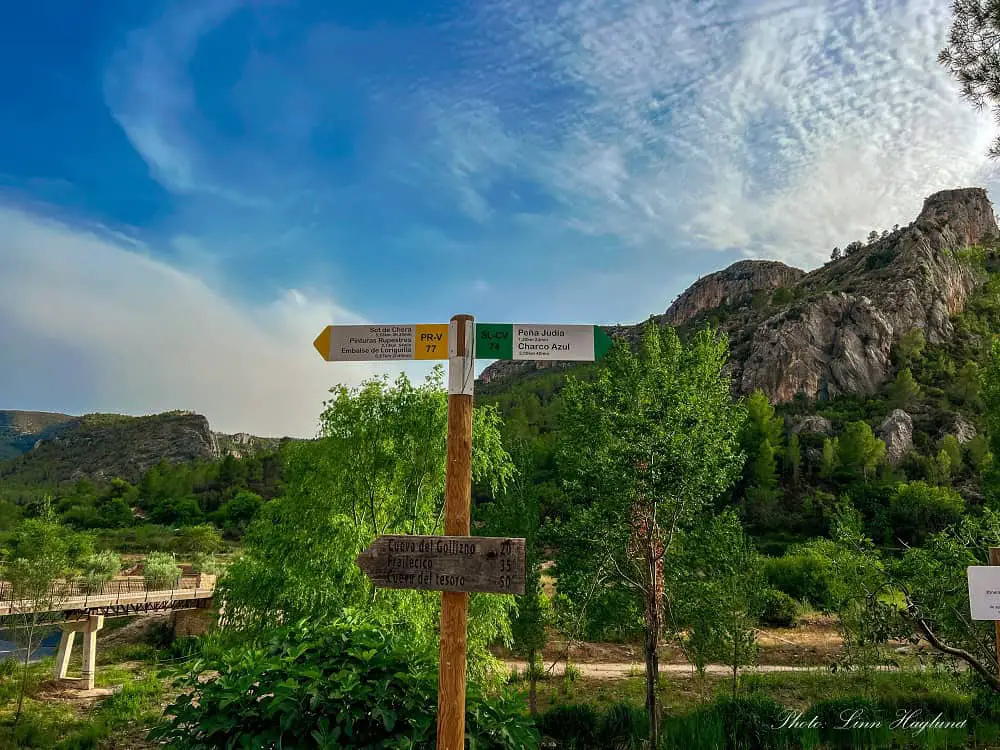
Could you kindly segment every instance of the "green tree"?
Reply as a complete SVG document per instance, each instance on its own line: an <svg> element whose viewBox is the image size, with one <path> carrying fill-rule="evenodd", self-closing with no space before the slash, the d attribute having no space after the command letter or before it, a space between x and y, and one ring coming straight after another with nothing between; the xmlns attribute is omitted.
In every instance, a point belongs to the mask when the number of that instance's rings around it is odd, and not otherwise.
<svg viewBox="0 0 1000 750"><path fill-rule="evenodd" d="M919 399L921 394L921 390L919 385L913 376L909 366L899 372L893 383L889 386L888 393L890 401L895 407L906 410Z"/></svg>
<svg viewBox="0 0 1000 750"><path fill-rule="evenodd" d="M209 554L220 551L224 546L221 536L216 528L209 524L200 524L179 529L172 545L175 552L186 554L200 553Z"/></svg>
<svg viewBox="0 0 1000 750"><path fill-rule="evenodd" d="M978 363L974 360L969 360L960 369L954 383L953 392L959 402L972 407L981 407L979 396L979 387L982 374Z"/></svg>
<svg viewBox="0 0 1000 750"><path fill-rule="evenodd" d="M821 457L820 476L827 479L832 477L838 468L838 438L824 438Z"/></svg>
<svg viewBox="0 0 1000 750"><path fill-rule="evenodd" d="M897 364L902 368L909 368L919 360L926 346L926 341L923 329L919 328L915 328L910 330L902 336L896 347L896 356Z"/></svg>
<svg viewBox="0 0 1000 750"><path fill-rule="evenodd" d="M17 625L11 632L24 657L19 676L17 705L13 722L15 731L21 717L28 679L28 671L31 655L38 646L37 637L40 626L48 614L56 610L68 593L60 583L72 574L74 564L92 552L88 538L76 534L56 522L50 503L45 503L41 517L23 521L15 532L10 545L9 562L4 566L3 577L9 584L13 619Z"/></svg>
<svg viewBox="0 0 1000 750"><path fill-rule="evenodd" d="M794 432L789 438L785 453L785 465L786 471L792 482L793 486L798 487L801 477L801 469L802 459L799 435Z"/></svg>
<svg viewBox="0 0 1000 750"><path fill-rule="evenodd" d="M996 47L1000 41L1000 0L952 0L953 22L948 35L946 47L940 52L939 61L959 83L963 97L978 110L990 107L996 116L1000 116L1000 57ZM992 158L1000 157L1000 138L991 147L989 153Z"/></svg>
<svg viewBox="0 0 1000 750"><path fill-rule="evenodd" d="M115 578L121 570L121 557L113 551L106 550L90 556L82 563L83 573L83 578L82 582L85 590L89 593L97 593L103 585Z"/></svg>
<svg viewBox="0 0 1000 750"><path fill-rule="evenodd" d="M166 590L174 587L181 576L181 568L177 564L173 555L161 552L150 552L143 564L143 574L145 586L149 590Z"/></svg>
<svg viewBox="0 0 1000 750"><path fill-rule="evenodd" d="M949 488L938 487L918 481L899 485L891 501L889 515L896 537L907 544L922 544L928 535L941 531L948 526L959 521L965 510L965 502L960 494Z"/></svg>
<svg viewBox="0 0 1000 750"><path fill-rule="evenodd" d="M961 471L964 459L962 447L955 435L947 434L941 440L939 446L940 450L948 454L952 473L957 474Z"/></svg>
<svg viewBox="0 0 1000 750"><path fill-rule="evenodd" d="M875 437L872 428L865 421L856 421L848 425L840 437L837 447L837 461L840 467L847 470L861 471L866 480L885 459L886 453L886 447L883 441Z"/></svg>
<svg viewBox="0 0 1000 750"><path fill-rule="evenodd" d="M984 413L991 452L994 459L985 473L984 480L984 486L995 501L1000 501L1000 469L997 465L996 457L1000 455L1000 339L996 339L993 344L990 357L982 374L980 395L984 404Z"/></svg>
<svg viewBox="0 0 1000 750"><path fill-rule="evenodd" d="M729 489L739 474L743 459L737 441L745 419L745 409L731 401L729 379L725 372L728 350L726 339L709 329L698 332L686 346L671 327L660 328L650 321L645 327L638 353L618 341L593 380L568 377L564 393L563 443L559 459L573 500L569 519L558 528L557 578L561 589L583 611L597 598L617 595L640 601L644 612L646 680L646 706L650 721L651 743L656 746L658 717L656 687L658 671L657 649L661 630L663 557L672 548L680 528L695 519L705 507Z"/></svg>
<svg viewBox="0 0 1000 750"><path fill-rule="evenodd" d="M356 557L380 534L442 534L448 398L443 386L443 370L438 366L419 387L402 375L391 384L386 378L371 379L355 389L337 386L323 408L319 440L292 445L286 450L285 495L263 506L244 536L241 554L227 569L219 587L226 604L226 627L253 636L273 628L277 611L289 621L305 617L331 618L350 609L391 627L393 623L407 622L429 642L435 642L440 608L440 593L427 591L375 589L356 564ZM496 496L510 479L514 467L501 442L499 414L493 407L475 410L473 433L473 479L477 487ZM469 667L482 670L489 663L488 644L509 637L508 611L513 597L472 594L469 605Z"/></svg>
<svg viewBox="0 0 1000 750"><path fill-rule="evenodd" d="M706 520L690 531L683 533L666 559L666 594L668 623L689 660L703 676L708 662L718 659L730 665L732 671L731 694L736 698L738 669L755 662L757 649L755 635L766 593L760 557L744 534L738 516L730 509L720 515Z"/></svg>

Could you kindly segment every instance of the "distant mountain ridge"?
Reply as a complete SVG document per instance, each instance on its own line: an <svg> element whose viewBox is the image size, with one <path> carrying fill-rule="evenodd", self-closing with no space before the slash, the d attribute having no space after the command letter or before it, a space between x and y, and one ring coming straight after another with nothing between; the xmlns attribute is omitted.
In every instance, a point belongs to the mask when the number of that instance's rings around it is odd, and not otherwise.
<svg viewBox="0 0 1000 750"><path fill-rule="evenodd" d="M890 349L912 329L921 329L930 343L946 342L952 335L951 316L962 312L967 301L985 277L958 255L969 246L994 243L1000 234L991 202L982 187L940 191L928 197L915 221L864 244L856 243L849 252L808 273L773 261L744 260L698 280L680 295L655 321L688 330L713 323L729 335L734 391L744 395L760 388L774 404L788 402L800 394L810 399L827 399L843 394L872 395L885 385L892 372ZM571 364L499 361L485 368L479 379L495 391L505 379L527 376L534 370ZM634 340L642 326L626 326L605 329L612 335Z"/></svg>
<svg viewBox="0 0 1000 750"><path fill-rule="evenodd" d="M232 435L213 432L204 416L186 410L137 417L108 414L93 414L76 417L64 414L8 410L0 412L0 459L0 480L37 483L55 483L74 480L85 476L97 479L119 477L135 482L151 467L163 459L175 463L199 460L217 460L228 454L240 458L277 449L285 438L265 438L243 433Z"/></svg>

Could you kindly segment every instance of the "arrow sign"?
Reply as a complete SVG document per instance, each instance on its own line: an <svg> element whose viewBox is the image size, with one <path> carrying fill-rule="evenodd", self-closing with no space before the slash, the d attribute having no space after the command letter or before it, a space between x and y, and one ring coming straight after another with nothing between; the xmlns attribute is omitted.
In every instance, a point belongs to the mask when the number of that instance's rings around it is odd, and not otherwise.
<svg viewBox="0 0 1000 750"><path fill-rule="evenodd" d="M587 325L509 324L481 324L476 324L476 357L488 359L537 360L594 361L603 357L612 345L612 340L599 326Z"/></svg>
<svg viewBox="0 0 1000 750"><path fill-rule="evenodd" d="M389 360L435 360L448 358L448 324L403 324L399 325L359 325L327 326L314 341L314 346L326 361L366 361Z"/></svg>
<svg viewBox="0 0 1000 750"><path fill-rule="evenodd" d="M493 593L523 594L525 589L525 539L518 538L456 536L386 535L376 538L369 547L357 557L356 562L377 587L384 588Z"/></svg>

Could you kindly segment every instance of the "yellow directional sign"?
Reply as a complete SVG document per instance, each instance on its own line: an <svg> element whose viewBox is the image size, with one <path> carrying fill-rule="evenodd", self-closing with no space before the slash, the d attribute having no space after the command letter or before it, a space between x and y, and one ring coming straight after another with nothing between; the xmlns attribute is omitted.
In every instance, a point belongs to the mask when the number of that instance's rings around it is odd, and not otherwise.
<svg viewBox="0 0 1000 750"><path fill-rule="evenodd" d="M327 326L314 341L314 346L326 361L364 361L417 359L422 360L448 359L448 324L405 324L401 325L349 325Z"/></svg>

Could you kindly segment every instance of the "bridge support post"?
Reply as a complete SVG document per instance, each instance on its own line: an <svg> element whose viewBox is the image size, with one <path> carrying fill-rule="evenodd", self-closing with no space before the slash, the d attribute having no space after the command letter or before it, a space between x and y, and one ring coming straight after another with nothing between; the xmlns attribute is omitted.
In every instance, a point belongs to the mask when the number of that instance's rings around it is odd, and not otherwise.
<svg viewBox="0 0 1000 750"><path fill-rule="evenodd" d="M70 657L76 633L76 629L71 625L63 625L57 653L54 674L55 679L62 680L66 678Z"/></svg>
<svg viewBox="0 0 1000 750"><path fill-rule="evenodd" d="M83 690L93 690L95 686L97 639L97 632L103 627L104 615L90 615L87 620L86 628L83 632L83 659L82 675Z"/></svg>

